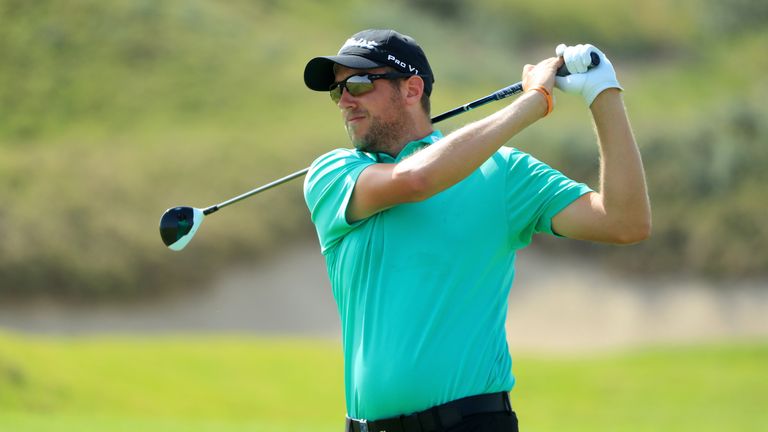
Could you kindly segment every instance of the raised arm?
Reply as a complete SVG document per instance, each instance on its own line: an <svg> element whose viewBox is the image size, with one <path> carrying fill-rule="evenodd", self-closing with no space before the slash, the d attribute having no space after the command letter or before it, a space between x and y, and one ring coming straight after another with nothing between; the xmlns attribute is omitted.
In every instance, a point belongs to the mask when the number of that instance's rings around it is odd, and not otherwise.
<svg viewBox="0 0 768 432"><path fill-rule="evenodd" d="M523 75L525 93L508 106L485 118L465 126L433 144L396 164L375 164L365 169L358 178L347 212L348 222L357 221L398 204L426 199L459 182L480 166L512 137L547 114L547 100L542 92L530 90L537 87L543 87L551 94L554 84L554 74L563 61L557 58L551 58L534 65L526 65Z"/></svg>
<svg viewBox="0 0 768 432"><path fill-rule="evenodd" d="M558 87L568 92L581 94L589 105L594 121L600 152L600 181L599 192L585 195L575 201L552 219L553 230L559 234L570 238L620 244L636 243L649 237L651 230L651 213L641 156L633 135L612 65L602 53L595 49L602 57L602 63L592 71L558 80ZM576 46L571 52L565 51L565 61L569 65L569 53L578 63L578 55L588 52L591 46ZM563 51L558 47L559 55Z"/></svg>

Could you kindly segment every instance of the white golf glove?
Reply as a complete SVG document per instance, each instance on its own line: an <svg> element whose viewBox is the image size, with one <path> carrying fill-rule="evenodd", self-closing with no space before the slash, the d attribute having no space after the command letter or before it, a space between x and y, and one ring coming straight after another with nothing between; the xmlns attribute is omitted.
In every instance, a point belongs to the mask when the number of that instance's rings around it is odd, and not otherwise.
<svg viewBox="0 0 768 432"><path fill-rule="evenodd" d="M555 86L566 93L581 95L590 107L594 100L602 91L610 88L624 89L618 83L613 65L599 49L590 44L571 46L561 44L556 47L556 55L564 57L565 65L572 74L564 77L555 76ZM591 69L587 69L592 60L591 55L592 51L600 56L600 64Z"/></svg>

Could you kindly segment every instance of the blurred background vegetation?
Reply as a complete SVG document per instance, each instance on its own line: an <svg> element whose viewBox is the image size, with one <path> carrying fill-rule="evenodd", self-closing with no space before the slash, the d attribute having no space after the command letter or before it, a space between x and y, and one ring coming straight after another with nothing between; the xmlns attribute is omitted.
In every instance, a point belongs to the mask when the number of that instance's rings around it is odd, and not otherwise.
<svg viewBox="0 0 768 432"><path fill-rule="evenodd" d="M764 277L768 264L768 224L764 223L768 157L768 81L761 72L768 68L768 3L757 0L646 0L629 4L606 0L521 2L504 0L395 0L391 2L278 0L71 0L0 0L0 251L0 293L22 296L38 293L84 296L140 295L150 291L182 289L233 262L273 252L288 240L313 234L298 180L215 215L182 253L170 253L161 243L156 225L163 210L174 205L208 206L304 167L327 149L349 145L340 120L327 95L308 91L301 81L304 64L312 56L333 53L350 34L367 27L392 27L415 37L425 47L436 74L433 115L519 80L521 66L551 55L557 43L590 42L602 48L612 59L625 90L625 99L645 161L654 213L654 238L638 246L620 248L564 241L542 241L543 247L572 248L609 261L619 269L652 273L688 273L724 278ZM588 112L579 99L560 94L556 113L509 143L596 187L597 151ZM464 115L439 127L449 131L499 106Z"/></svg>

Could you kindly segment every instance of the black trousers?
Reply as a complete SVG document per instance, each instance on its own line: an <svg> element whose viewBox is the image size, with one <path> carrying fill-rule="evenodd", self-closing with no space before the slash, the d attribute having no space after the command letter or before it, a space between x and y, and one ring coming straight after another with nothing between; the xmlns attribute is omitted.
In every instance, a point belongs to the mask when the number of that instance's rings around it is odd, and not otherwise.
<svg viewBox="0 0 768 432"><path fill-rule="evenodd" d="M518 425L518 420L514 411L510 413L494 413L480 414L468 417L444 432L519 432Z"/></svg>

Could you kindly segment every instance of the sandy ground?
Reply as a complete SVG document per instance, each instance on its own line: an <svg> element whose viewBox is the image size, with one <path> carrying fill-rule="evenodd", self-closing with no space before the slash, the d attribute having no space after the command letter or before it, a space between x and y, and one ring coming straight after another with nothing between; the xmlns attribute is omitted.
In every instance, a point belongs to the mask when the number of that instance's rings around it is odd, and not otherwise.
<svg viewBox="0 0 768 432"><path fill-rule="evenodd" d="M717 284L707 280L690 278L646 278L621 276L586 260L573 257L566 259L557 258L555 266L548 263L542 253L531 249L521 252L517 268L517 280L511 293L507 327L511 347L540 350L571 351L622 348L644 345L696 343L730 340L768 340L768 281Z"/></svg>
<svg viewBox="0 0 768 432"><path fill-rule="evenodd" d="M575 257L557 259L553 266L542 253L530 248L520 254L517 266L517 279L511 295L507 328L511 350L576 351L623 348L646 344L699 342L732 339L768 339L768 281L748 283L719 287L705 280L681 279L635 279L614 275L594 264ZM113 304L65 304L43 299L17 304L0 303L0 328L33 333L62 335L190 333L209 332L272 334L338 338L339 325L322 257L313 241L295 244L276 257L222 272L208 289L195 290L187 295L145 302Z"/></svg>

